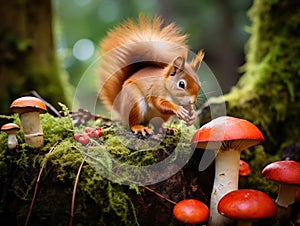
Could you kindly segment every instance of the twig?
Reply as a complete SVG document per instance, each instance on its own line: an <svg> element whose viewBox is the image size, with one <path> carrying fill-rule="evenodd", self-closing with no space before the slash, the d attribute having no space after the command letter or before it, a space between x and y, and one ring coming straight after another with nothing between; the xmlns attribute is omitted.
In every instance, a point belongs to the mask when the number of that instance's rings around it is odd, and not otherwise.
<svg viewBox="0 0 300 226"><path fill-rule="evenodd" d="M142 185L140 185L140 186L153 193L159 197L175 205L176 205L176 202L173 201L167 198L153 190L146 186Z"/></svg>
<svg viewBox="0 0 300 226"><path fill-rule="evenodd" d="M80 165L78 169L77 175L75 181L73 190L72 199L70 215L70 219L69 226L72 226L73 225L74 211L75 201L77 185L79 180L80 173L84 163L87 157L88 156L85 156Z"/></svg>
<svg viewBox="0 0 300 226"><path fill-rule="evenodd" d="M41 165L40 171L38 175L35 187L33 196L31 202L25 223L25 226L27 226L29 221L30 217L34 204L38 188L39 183L41 176L42 173L47 162L46 160L44 163L43 161L42 167ZM58 140L51 148L49 152L48 153L48 154L52 152L59 142Z"/></svg>
<svg viewBox="0 0 300 226"><path fill-rule="evenodd" d="M58 113L60 112L56 110L56 108L44 99L36 92L38 91L33 90L29 92L31 93L31 94L36 97L42 100L49 109L58 117L62 117L60 113Z"/></svg>

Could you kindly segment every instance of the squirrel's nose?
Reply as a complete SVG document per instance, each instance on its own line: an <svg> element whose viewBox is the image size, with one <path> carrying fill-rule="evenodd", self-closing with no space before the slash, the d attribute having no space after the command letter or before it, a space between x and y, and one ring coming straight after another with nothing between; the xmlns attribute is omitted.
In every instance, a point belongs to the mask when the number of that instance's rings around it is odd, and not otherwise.
<svg viewBox="0 0 300 226"><path fill-rule="evenodd" d="M189 99L189 104L192 105L196 103L196 96L192 97L191 97L190 101Z"/></svg>

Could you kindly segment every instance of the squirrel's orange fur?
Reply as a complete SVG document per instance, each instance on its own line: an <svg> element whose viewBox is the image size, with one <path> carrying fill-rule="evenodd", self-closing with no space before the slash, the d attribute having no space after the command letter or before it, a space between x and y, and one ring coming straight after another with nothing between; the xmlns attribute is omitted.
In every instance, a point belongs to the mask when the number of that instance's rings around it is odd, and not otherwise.
<svg viewBox="0 0 300 226"><path fill-rule="evenodd" d="M173 24L164 25L163 20L158 17L150 18L140 15L138 22L137 24L132 20L128 20L109 32L106 38L103 39L100 46L103 53L100 64L101 68L101 77L100 97L105 105L110 109L117 112L122 122L130 126L131 130L136 133L140 132L144 135L153 131L146 125L150 124L154 125L155 129L160 129L163 122L167 121L172 115L176 115L190 125L194 122L196 117L192 106L195 102L200 88L200 83L197 75L197 71L203 58L204 54L201 50L191 63L186 63L187 55L186 35L181 34L181 30Z"/></svg>

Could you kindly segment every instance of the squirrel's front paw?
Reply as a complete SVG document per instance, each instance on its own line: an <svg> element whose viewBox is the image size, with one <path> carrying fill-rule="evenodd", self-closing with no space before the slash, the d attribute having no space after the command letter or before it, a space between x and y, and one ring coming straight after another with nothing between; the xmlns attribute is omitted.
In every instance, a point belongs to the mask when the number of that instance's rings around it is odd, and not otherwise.
<svg viewBox="0 0 300 226"><path fill-rule="evenodd" d="M188 122L190 119L190 114L189 110L188 110L181 106L179 106L179 108L176 113L177 117L180 119L186 121L184 122Z"/></svg>
<svg viewBox="0 0 300 226"><path fill-rule="evenodd" d="M187 126L191 126L196 121L197 115L196 113L192 108L189 113L190 117L188 122L187 120L186 123Z"/></svg>

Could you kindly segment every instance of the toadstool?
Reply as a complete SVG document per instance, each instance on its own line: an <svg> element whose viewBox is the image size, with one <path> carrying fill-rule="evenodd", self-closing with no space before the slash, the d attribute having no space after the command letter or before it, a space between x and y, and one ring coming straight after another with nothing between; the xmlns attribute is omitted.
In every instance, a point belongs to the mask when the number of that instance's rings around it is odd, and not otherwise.
<svg viewBox="0 0 300 226"><path fill-rule="evenodd" d="M279 161L271 163L265 167L262 171L262 176L269 179L273 180L279 183L279 188L278 195L276 201L278 208L277 214L277 218L281 221L285 221L288 217L290 213L291 209L291 205L293 205L295 201L296 191L297 186L300 186L300 163L293 160L282 160L284 161Z"/></svg>
<svg viewBox="0 0 300 226"><path fill-rule="evenodd" d="M250 189L239 189L241 190L236 190L228 193L221 199L218 205L218 209L219 213L229 218L238 220L238 226L251 226L253 222L259 220L268 218L272 218L276 213L276 206L272 199L268 195L261 191Z"/></svg>
<svg viewBox="0 0 300 226"><path fill-rule="evenodd" d="M8 124L4 124L1 128L1 130L7 133L8 135L8 147L9 149L13 149L18 145L18 141L16 137L16 132L20 130L19 126L17 124L13 123L6 123Z"/></svg>
<svg viewBox="0 0 300 226"><path fill-rule="evenodd" d="M40 147L44 144L42 127L40 123L39 113L45 113L47 110L45 103L41 100L37 98L29 96L25 96L17 99L13 101L10 107L10 111L13 113L18 113L20 118L25 138L25 142L36 147Z"/></svg>
<svg viewBox="0 0 300 226"><path fill-rule="evenodd" d="M243 160L240 160L239 171L239 176L244 176L242 177L247 176L251 173L251 170L249 164Z"/></svg>
<svg viewBox="0 0 300 226"><path fill-rule="evenodd" d="M197 224L202 223L207 221L209 216L209 210L207 206L205 204L198 200L194 199L186 199L179 202L174 206L173 213L176 219L182 222L190 224Z"/></svg>
<svg viewBox="0 0 300 226"><path fill-rule="evenodd" d="M246 120L228 116L224 116L214 119L201 127L194 135L191 142L198 148L216 151L215 164L215 175L210 205L210 215L209 224L214 226L230 224L231 220L220 215L217 210L217 204L222 197L230 191L237 190L238 186L240 155L241 151L250 147L260 144L264 141L264 137L260 130L253 124Z"/></svg>

